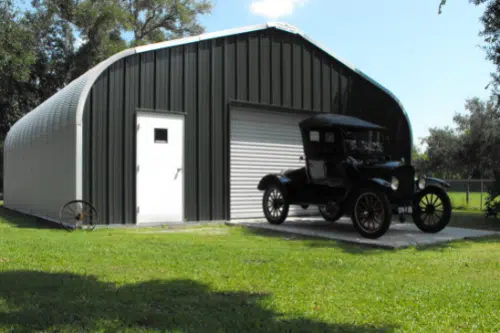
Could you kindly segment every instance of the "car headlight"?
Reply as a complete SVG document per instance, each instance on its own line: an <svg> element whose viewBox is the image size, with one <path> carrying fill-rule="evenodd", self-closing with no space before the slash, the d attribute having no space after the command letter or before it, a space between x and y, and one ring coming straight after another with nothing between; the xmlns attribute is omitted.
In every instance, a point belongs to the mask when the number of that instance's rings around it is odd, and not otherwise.
<svg viewBox="0 0 500 333"><path fill-rule="evenodd" d="M425 177L420 177L417 184L419 189L422 190L426 187L426 181Z"/></svg>
<svg viewBox="0 0 500 333"><path fill-rule="evenodd" d="M399 187L399 181L397 177L392 177L391 182L391 187L395 192Z"/></svg>

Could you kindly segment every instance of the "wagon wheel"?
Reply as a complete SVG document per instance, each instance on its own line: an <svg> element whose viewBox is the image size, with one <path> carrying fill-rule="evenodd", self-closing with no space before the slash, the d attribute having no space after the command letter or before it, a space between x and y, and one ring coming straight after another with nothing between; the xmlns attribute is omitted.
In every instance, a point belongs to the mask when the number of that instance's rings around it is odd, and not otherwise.
<svg viewBox="0 0 500 333"><path fill-rule="evenodd" d="M389 201L387 195L379 190L371 189L362 189L359 193L355 201L351 217L355 228L363 237L375 239L380 237L386 233L390 226L392 217L392 213Z"/></svg>
<svg viewBox="0 0 500 333"><path fill-rule="evenodd" d="M282 224L286 219L288 215L289 207L285 191L280 187L275 185L271 185L265 192L263 196L262 204L264 213L267 220L270 224L276 224L274 225Z"/></svg>
<svg viewBox="0 0 500 333"><path fill-rule="evenodd" d="M342 216L344 212L342 207L338 204L334 202L327 203L329 204L319 206L319 211L321 215L326 221L331 222L335 222L339 220Z"/></svg>
<svg viewBox="0 0 500 333"><path fill-rule="evenodd" d="M97 222L97 214L96 210L92 204L86 201L82 200L72 200L67 203L62 207L59 215L59 219L62 226L68 230L74 230L78 228L81 228L93 230Z"/></svg>
<svg viewBox="0 0 500 333"><path fill-rule="evenodd" d="M422 231L428 233L437 233L444 229L450 221L452 208L450 198L444 190L436 187L429 187L416 194L413 204L412 215L415 225Z"/></svg>

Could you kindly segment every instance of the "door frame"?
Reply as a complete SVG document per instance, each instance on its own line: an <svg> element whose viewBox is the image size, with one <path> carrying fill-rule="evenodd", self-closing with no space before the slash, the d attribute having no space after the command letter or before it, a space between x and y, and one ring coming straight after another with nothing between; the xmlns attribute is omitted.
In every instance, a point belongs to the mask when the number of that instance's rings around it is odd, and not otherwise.
<svg viewBox="0 0 500 333"><path fill-rule="evenodd" d="M135 172L133 177L134 181L134 196L133 194L134 201L133 203L135 212L134 217L134 224L138 226L137 219L138 215L137 196L137 153L137 141L138 119L139 114L157 114L178 115L183 116L183 127L182 150L181 165L183 174L182 191L181 206L182 204L182 223L186 222L185 219L186 214L185 209L185 200L186 196L185 189L185 184L186 180L185 173L185 155L186 121L186 117L187 113L183 111L167 110L161 109L135 108L134 117L134 124L135 130L133 134L134 147L133 164ZM147 223L140 225L148 225Z"/></svg>

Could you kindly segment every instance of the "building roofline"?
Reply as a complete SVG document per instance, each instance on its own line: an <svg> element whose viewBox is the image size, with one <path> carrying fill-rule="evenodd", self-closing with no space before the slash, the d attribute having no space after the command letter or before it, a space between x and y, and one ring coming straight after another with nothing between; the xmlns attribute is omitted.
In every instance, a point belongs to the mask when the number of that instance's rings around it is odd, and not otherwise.
<svg viewBox="0 0 500 333"><path fill-rule="evenodd" d="M298 35L310 43L314 45L374 85L384 92L398 104L406 120L409 129L410 141L413 146L413 136L411 123L408 115L400 100L396 97L394 93L377 81L337 55L322 44L312 39L302 31L296 27L287 23L279 22L269 22L267 23L228 29L214 32L204 33L199 35L167 41L131 48L116 55L116 57L113 62L118 60L125 56L134 53L141 53L151 51L208 40L264 30L272 28L294 34ZM79 106L79 111L81 108L81 113L78 113L79 117L77 121L81 123L81 116L83 115L83 106ZM81 101L84 105L85 100Z"/></svg>

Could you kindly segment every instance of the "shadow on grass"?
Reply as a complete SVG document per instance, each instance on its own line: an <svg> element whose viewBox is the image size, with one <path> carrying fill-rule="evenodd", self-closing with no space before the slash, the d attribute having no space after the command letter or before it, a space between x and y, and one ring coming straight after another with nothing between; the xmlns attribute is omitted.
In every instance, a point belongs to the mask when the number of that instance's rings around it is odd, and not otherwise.
<svg viewBox="0 0 500 333"><path fill-rule="evenodd" d="M6 208L2 205L0 205L0 219L6 223L14 227L22 228L41 229L58 229L65 230L61 226L56 223L25 214Z"/></svg>
<svg viewBox="0 0 500 333"><path fill-rule="evenodd" d="M112 332L124 330L153 330L191 332L378 332L392 332L394 327L380 327L358 326L347 324L331 324L304 318L284 319L279 314L262 307L259 302L270 296L265 294L213 291L206 285L190 280L151 281L121 286L110 283L101 282L94 277L63 273L49 273L34 271L13 271L0 273L0 327L13 329L17 332L38 330L59 332L63 330Z"/></svg>

